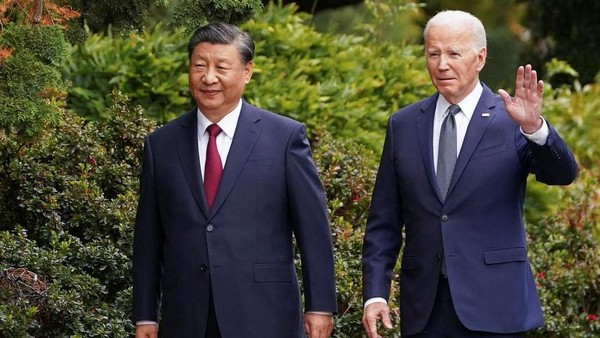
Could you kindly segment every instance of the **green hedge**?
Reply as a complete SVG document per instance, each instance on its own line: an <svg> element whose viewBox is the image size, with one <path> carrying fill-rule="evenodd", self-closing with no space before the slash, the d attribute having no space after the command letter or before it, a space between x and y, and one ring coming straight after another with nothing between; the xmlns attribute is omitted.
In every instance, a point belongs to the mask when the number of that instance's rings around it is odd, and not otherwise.
<svg viewBox="0 0 600 338"><path fill-rule="evenodd" d="M294 14L295 6L280 7L271 4L263 14L242 26L252 35L256 43L255 72L244 96L248 101L261 107L303 121L310 131L325 129L335 137L355 140L378 152L383 142L382 131L390 113L433 92L424 62L422 47L413 45L397 45L376 43L360 36L322 34L309 25L310 17L304 14ZM134 34L128 37L94 34L82 45L73 48L72 60L64 70L64 77L72 83L67 107L92 120L106 119L107 100L103 97L114 88L118 88L136 104L143 106L146 115L162 123L190 109L193 105L188 92L186 35L181 31L168 31L159 25L141 37Z"/></svg>

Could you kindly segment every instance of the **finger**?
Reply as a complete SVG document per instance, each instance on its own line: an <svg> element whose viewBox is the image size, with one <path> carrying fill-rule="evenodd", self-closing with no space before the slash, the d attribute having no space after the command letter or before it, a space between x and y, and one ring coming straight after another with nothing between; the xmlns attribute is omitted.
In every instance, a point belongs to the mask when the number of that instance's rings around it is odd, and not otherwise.
<svg viewBox="0 0 600 338"><path fill-rule="evenodd" d="M537 75L537 71L533 69L531 71L531 89L534 91L537 86L538 80Z"/></svg>
<svg viewBox="0 0 600 338"><path fill-rule="evenodd" d="M389 317L389 312L385 311L387 312L382 313L382 322L385 328L390 329L392 329L393 328L390 316Z"/></svg>
<svg viewBox="0 0 600 338"><path fill-rule="evenodd" d="M364 318L363 319L363 325L367 334L367 338L378 338L379 336L377 331L377 327L376 322L377 324L377 319L374 317L366 317Z"/></svg>
<svg viewBox="0 0 600 338"><path fill-rule="evenodd" d="M519 66L517 69L516 78L515 91L524 87L524 73L525 71L523 66Z"/></svg>
<svg viewBox="0 0 600 338"><path fill-rule="evenodd" d="M527 64L524 69L524 88L528 90L532 88L531 86L532 84L532 69L530 64Z"/></svg>
<svg viewBox="0 0 600 338"><path fill-rule="evenodd" d="M537 91L540 97L543 95L544 87L544 82L541 80L540 79L537 83Z"/></svg>

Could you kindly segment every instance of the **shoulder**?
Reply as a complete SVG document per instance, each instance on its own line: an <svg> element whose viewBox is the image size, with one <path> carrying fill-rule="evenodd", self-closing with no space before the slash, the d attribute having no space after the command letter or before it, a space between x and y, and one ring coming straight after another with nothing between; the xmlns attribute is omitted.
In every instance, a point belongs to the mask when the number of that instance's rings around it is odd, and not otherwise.
<svg viewBox="0 0 600 338"><path fill-rule="evenodd" d="M390 122L397 123L405 121L413 120L425 116L426 113L434 113L438 94L437 93L429 97L418 101L404 107L394 113L390 117Z"/></svg>
<svg viewBox="0 0 600 338"><path fill-rule="evenodd" d="M293 119L252 105L244 101L241 114L246 118L248 118L257 122L260 121L264 128L282 129L286 130L295 129L303 127L303 123Z"/></svg>
<svg viewBox="0 0 600 338"><path fill-rule="evenodd" d="M158 139L170 136L180 132L183 127L185 129L190 128L194 129L196 127L197 119L197 109L195 108L181 115L161 126L149 134L148 137L152 139Z"/></svg>

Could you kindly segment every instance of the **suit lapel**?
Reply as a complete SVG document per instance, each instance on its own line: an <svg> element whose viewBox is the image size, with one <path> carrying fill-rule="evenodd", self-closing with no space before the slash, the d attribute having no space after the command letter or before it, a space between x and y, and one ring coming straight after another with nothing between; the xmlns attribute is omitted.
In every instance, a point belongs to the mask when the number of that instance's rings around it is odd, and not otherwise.
<svg viewBox="0 0 600 338"><path fill-rule="evenodd" d="M436 94L424 101L420 108L422 114L416 119L418 143L420 147L420 151L425 167L426 172L429 182L436 194L440 197L439 187L437 182L437 178L433 161L433 125L435 114L435 104L439 94Z"/></svg>
<svg viewBox="0 0 600 338"><path fill-rule="evenodd" d="M212 215L219 209L227 197L254 147L262 129L259 122L260 116L256 108L243 101L242 107L232 143L231 147L229 151L219 187L211 212Z"/></svg>
<svg viewBox="0 0 600 338"><path fill-rule="evenodd" d="M208 217L208 206L204 192L198 153L197 122L197 110L195 109L187 113L187 117L182 120L181 127L181 132L177 134L177 148L182 167L183 172L192 192L194 198L204 214Z"/></svg>
<svg viewBox="0 0 600 338"><path fill-rule="evenodd" d="M485 84L481 97L476 107L469 123L465 137L456 164L448 191L448 195L450 195L457 182L468 163L484 133L487 128L496 115L495 109L494 95Z"/></svg>

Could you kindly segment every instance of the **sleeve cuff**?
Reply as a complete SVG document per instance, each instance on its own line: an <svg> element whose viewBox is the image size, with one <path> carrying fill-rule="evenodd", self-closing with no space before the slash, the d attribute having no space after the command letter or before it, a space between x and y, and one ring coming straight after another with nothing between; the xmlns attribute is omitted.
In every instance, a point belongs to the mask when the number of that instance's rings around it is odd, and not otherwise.
<svg viewBox="0 0 600 338"><path fill-rule="evenodd" d="M136 327L138 325L150 325L155 324L153 325L158 325L158 323L153 321L137 321L136 323Z"/></svg>
<svg viewBox="0 0 600 338"><path fill-rule="evenodd" d="M383 303L387 304L387 302L384 298L380 297L374 297L369 299L365 302L364 307L366 307L371 304L374 303Z"/></svg>
<svg viewBox="0 0 600 338"><path fill-rule="evenodd" d="M531 134L528 134L524 132L522 128L520 128L521 133L530 141L542 146L546 144L548 136L549 136L549 129L548 125L546 121L543 117L539 117L541 118L543 123L541 128L537 131Z"/></svg>
<svg viewBox="0 0 600 338"><path fill-rule="evenodd" d="M315 311L308 311L305 313L312 314L327 315L331 316L334 314L331 312Z"/></svg>

